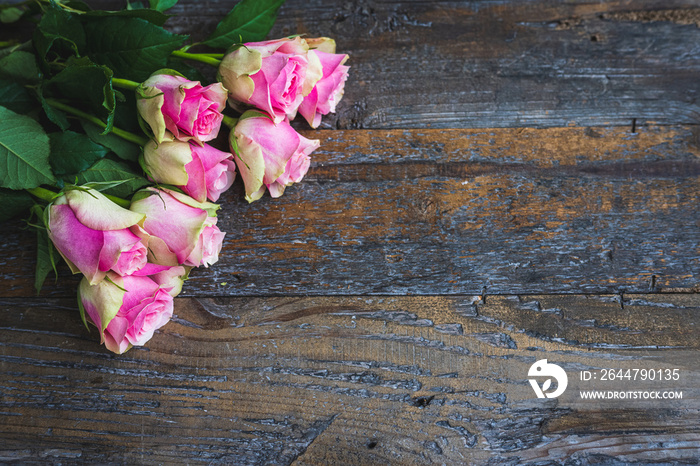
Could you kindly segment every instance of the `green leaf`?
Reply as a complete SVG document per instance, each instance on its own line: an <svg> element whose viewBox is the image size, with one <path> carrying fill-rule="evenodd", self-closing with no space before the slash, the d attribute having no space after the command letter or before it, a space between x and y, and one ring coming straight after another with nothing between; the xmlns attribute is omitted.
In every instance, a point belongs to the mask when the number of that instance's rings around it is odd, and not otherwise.
<svg viewBox="0 0 700 466"><path fill-rule="evenodd" d="M57 178L61 178L65 182L73 182L77 174L91 167L97 160L101 159L108 153L108 149L103 146L92 141L87 135L73 132L73 131L62 132L49 134L50 144L50 157L49 159L53 172Z"/></svg>
<svg viewBox="0 0 700 466"><path fill-rule="evenodd" d="M260 41L264 39L274 24L278 10L285 0L241 0L219 24L214 31L203 44L218 48L228 48L235 43Z"/></svg>
<svg viewBox="0 0 700 466"><path fill-rule="evenodd" d="M150 8L161 12L165 11L174 6L177 2L177 0L149 0Z"/></svg>
<svg viewBox="0 0 700 466"><path fill-rule="evenodd" d="M31 196L25 190L18 190L0 189L0 222L3 222L23 213L27 211L32 206L34 202Z"/></svg>
<svg viewBox="0 0 700 466"><path fill-rule="evenodd" d="M123 130L131 132L136 134L140 134L141 129L139 124L135 115L138 115L136 93L129 91L121 95L125 100L119 102L116 109L115 116L115 126Z"/></svg>
<svg viewBox="0 0 700 466"><path fill-rule="evenodd" d="M94 64L87 57L69 60L67 67L51 79L44 83L41 94L45 96L53 96L63 99L67 98L81 103L88 108L90 112L102 119L108 126L102 131L105 133L109 132L114 124L114 116L116 105L116 96L111 82L112 72L108 67Z"/></svg>
<svg viewBox="0 0 700 466"><path fill-rule="evenodd" d="M62 1L61 3L75 10L84 11L82 12L87 12L91 11L91 8L85 3L81 1L77 0L74 0L70 1Z"/></svg>
<svg viewBox="0 0 700 466"><path fill-rule="evenodd" d="M16 51L0 59L0 77L15 81L21 84L37 84L40 80L40 76L39 71L36 65L36 61L35 56L31 53L23 51Z"/></svg>
<svg viewBox="0 0 700 466"><path fill-rule="evenodd" d="M129 0L127 0L127 5L126 9L129 10L143 9L146 8L144 3L141 1L135 1L133 2Z"/></svg>
<svg viewBox="0 0 700 466"><path fill-rule="evenodd" d="M106 192L113 188L121 185L130 181L131 180L122 180L118 181L94 182L88 182L83 184L78 188L85 189L92 189L96 191L102 192Z"/></svg>
<svg viewBox="0 0 700 466"><path fill-rule="evenodd" d="M111 133L103 135L102 132L102 128L89 122L81 121L84 130L91 140L108 148L120 158L129 162L137 162L141 151L141 147L134 143L125 140Z"/></svg>
<svg viewBox="0 0 700 466"><path fill-rule="evenodd" d="M139 18L114 17L96 18L85 24L87 44L83 52L96 62L110 67L116 76L140 82L146 80L153 71L165 67L171 53L181 47L186 37L171 33L162 28Z"/></svg>
<svg viewBox="0 0 700 466"><path fill-rule="evenodd" d="M37 106L37 101L29 93L26 88L18 83L2 78L0 78L0 106L3 106L17 113L25 114L33 109Z"/></svg>
<svg viewBox="0 0 700 466"><path fill-rule="evenodd" d="M134 171L126 164L106 158L100 160L87 170L78 175L78 184L84 184L90 182L99 182L128 180L128 181L115 187L105 191L105 193L124 198L128 198L134 192L143 187L150 184L144 177Z"/></svg>
<svg viewBox="0 0 700 466"><path fill-rule="evenodd" d="M38 295L48 275L52 270L57 277L56 262L57 252L51 241L45 228L37 228L37 260L35 272L35 288ZM39 218L43 218L43 209L38 206L35 207L40 211Z"/></svg>
<svg viewBox="0 0 700 466"><path fill-rule="evenodd" d="M194 81L198 81L203 83L207 81L207 78L196 68L192 66L187 62L176 58L171 57L167 64L167 68L175 71L181 74L189 79Z"/></svg>
<svg viewBox="0 0 700 466"><path fill-rule="evenodd" d="M77 295L77 300L80 316L83 323L88 331L90 330L90 329L86 320L86 312L83 304L80 290L80 286L78 286Z"/></svg>
<svg viewBox="0 0 700 466"><path fill-rule="evenodd" d="M49 139L40 125L36 121L29 117L15 113L8 109L0 107L0 158L0 187L15 189L26 189L33 188L45 183L51 183L55 181L49 165Z"/></svg>
<svg viewBox="0 0 700 466"><path fill-rule="evenodd" d="M129 18L140 18L149 22L157 26L162 26L168 18L168 15L163 14L161 11L157 11L153 9L139 8L137 9L122 10L116 11L94 10L87 12L82 17L87 18L124 17Z"/></svg>
<svg viewBox="0 0 700 466"><path fill-rule="evenodd" d="M59 47L59 55L78 55L80 49L84 48L86 38L80 21L72 14L59 7L52 1L49 7L45 12L37 28L34 33L33 41L40 59L44 59L55 44Z"/></svg>
<svg viewBox="0 0 700 466"><path fill-rule="evenodd" d="M70 124L65 113L49 105L44 98L42 89L39 88L38 96L44 111L49 120L58 126L61 130L65 130L69 128Z"/></svg>
<svg viewBox="0 0 700 466"><path fill-rule="evenodd" d="M23 11L18 8L14 7L9 7L11 8L0 9L0 22L5 24L17 22L23 15Z"/></svg>

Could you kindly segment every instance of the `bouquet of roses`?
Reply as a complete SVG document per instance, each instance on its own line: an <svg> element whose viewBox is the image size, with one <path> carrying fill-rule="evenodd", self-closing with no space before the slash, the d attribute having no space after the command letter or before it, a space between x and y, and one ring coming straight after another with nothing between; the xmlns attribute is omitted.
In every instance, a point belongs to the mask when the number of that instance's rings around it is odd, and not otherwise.
<svg viewBox="0 0 700 466"><path fill-rule="evenodd" d="M78 304L83 323L93 322L107 348L117 354L147 342L172 316L174 299L192 268L213 265L218 259L224 236L217 226L217 199L233 184L238 170L249 202L260 199L267 190L273 198L281 196L287 186L300 181L309 169L310 155L320 144L304 137L288 124L298 113L315 129L324 115L335 111L348 75L347 55L336 53L333 39L293 37L264 41L284 0L241 0L204 42L186 45L189 37L171 33L162 27L168 17L163 12L176 4L176 0L150 0L148 6L133 1L122 11L92 10L80 1L30 0L19 3L0 4L0 20L5 24L27 22L22 31L34 27L32 41L21 43L11 40L0 43L0 221L30 211L30 224L37 228L38 248L35 286L38 292L59 256L82 278L78 288ZM194 61L217 67L217 82L206 85ZM229 128L227 149L214 147L222 125ZM193 46L207 51L193 54Z"/></svg>

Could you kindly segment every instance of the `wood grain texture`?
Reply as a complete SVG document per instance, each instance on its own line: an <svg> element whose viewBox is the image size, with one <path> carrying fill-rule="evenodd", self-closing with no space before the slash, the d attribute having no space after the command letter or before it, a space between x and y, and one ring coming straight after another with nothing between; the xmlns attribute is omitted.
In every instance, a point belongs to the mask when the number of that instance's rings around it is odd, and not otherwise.
<svg viewBox="0 0 700 466"><path fill-rule="evenodd" d="M323 131L310 131L305 123L293 123L308 137L322 140L305 180L276 201L267 197L248 206L239 181L221 200L220 226L228 233L219 263L209 269L196 270L175 302L175 317L145 346L116 357L82 326L75 304L76 279L62 266L58 283L48 283L39 298L33 293L34 236L20 220L0 225L0 463L43 464L477 464L481 465L698 464L700 453L700 293L700 134L699 130L700 9L696 0L527 0L523 1L287 0L271 37L300 33L335 37L339 51L350 53L351 76L337 114L324 118ZM586 401L575 397L584 386L576 377L580 370L678 368L682 378L672 384L628 383L594 386L601 389L681 390L683 400L642 401ZM166 27L201 40L235 4L235 0L179 0ZM569 389L558 399L537 400L527 380L530 364L545 357L569 373ZM89 1L96 7L123 8L123 0Z"/></svg>
<svg viewBox="0 0 700 466"><path fill-rule="evenodd" d="M664 464L693 463L700 453L698 348L700 300L693 294L614 296L480 296L261 298L177 298L174 321L160 331L145 349L137 348L122 357L106 352L82 326L70 300L58 299L42 303L7 298L0 301L0 436L2 461L112 463L188 463L283 464L521 464L554 464L622 462ZM541 357L558 363L570 373L570 391L575 387L574 373L585 368L679 367L683 378L668 388L684 391L684 400L655 405L642 402L569 403L566 399L537 400L526 381L527 367Z"/></svg>
<svg viewBox="0 0 700 466"><path fill-rule="evenodd" d="M240 296L362 294L412 294L609 293L698 290L700 219L700 151L694 127L644 127L634 134L623 128L598 128L309 131L306 136L320 138L322 144L303 183L292 187L279 199L266 198L249 205L242 199L241 184L221 198L220 227L228 233L218 264L210 269L195 270L183 291L190 296L236 295ZM2 296L33 296L33 238L13 223L2 226L4 239L0 246L0 257L4 258ZM76 281L65 277L65 267L58 286L47 285L44 296L72 296Z"/></svg>
<svg viewBox="0 0 700 466"><path fill-rule="evenodd" d="M700 92L700 53L692 44L700 43L700 30L695 23L699 10L696 0L569 1L533 0L513 2L484 0L468 2L441 1L289 0L282 8L272 37L301 33L330 36L336 39L339 51L349 53L352 77L346 87L346 96L335 116L324 118L325 128L412 128L536 127L621 125L668 124L697 124L700 107L697 99ZM205 9L195 0L182 0L171 12L181 15L167 23L172 30L202 39L233 5L234 1L208 1Z"/></svg>

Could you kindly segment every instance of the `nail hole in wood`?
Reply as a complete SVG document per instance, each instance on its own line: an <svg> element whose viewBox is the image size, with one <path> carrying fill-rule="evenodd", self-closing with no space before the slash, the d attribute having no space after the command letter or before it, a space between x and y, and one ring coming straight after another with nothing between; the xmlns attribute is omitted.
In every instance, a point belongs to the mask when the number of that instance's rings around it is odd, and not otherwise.
<svg viewBox="0 0 700 466"><path fill-rule="evenodd" d="M435 397L435 395L434 395L426 397L424 395L423 397L419 397L413 400L413 406L417 407L422 409L423 408L427 407Z"/></svg>

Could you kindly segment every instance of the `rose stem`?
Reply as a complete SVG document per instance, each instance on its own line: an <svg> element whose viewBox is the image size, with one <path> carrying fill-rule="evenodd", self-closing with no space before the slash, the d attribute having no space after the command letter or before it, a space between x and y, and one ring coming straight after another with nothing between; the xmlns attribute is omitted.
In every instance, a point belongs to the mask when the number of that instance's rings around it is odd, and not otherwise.
<svg viewBox="0 0 700 466"><path fill-rule="evenodd" d="M60 2L56 2L57 6L58 6L66 11L73 13L79 14L83 14L86 12L81 10L75 9L63 4ZM39 4L40 3L50 4L52 2L49 0L39 0ZM34 1L29 0L27 1L21 2L20 5L29 4L33 2Z"/></svg>
<svg viewBox="0 0 700 466"><path fill-rule="evenodd" d="M60 194L45 188L39 187L28 189L26 191L38 198L43 200L47 202L52 202L55 198L59 196ZM125 208L129 208L131 202L119 197L103 193L102 194L106 197L118 205Z"/></svg>
<svg viewBox="0 0 700 466"><path fill-rule="evenodd" d="M221 60L208 55L202 54L187 53L182 51L176 50L171 53L172 56L184 59L202 62L210 65L216 67L220 66Z"/></svg>
<svg viewBox="0 0 700 466"><path fill-rule="evenodd" d="M58 193L41 187L34 188L28 189L26 191L38 198L48 202L52 202L54 198L58 196Z"/></svg>
<svg viewBox="0 0 700 466"><path fill-rule="evenodd" d="M128 209L130 208L131 202L128 200L115 196L104 193L102 193L102 194L113 202L121 207Z"/></svg>
<svg viewBox="0 0 700 466"><path fill-rule="evenodd" d="M46 102L53 107L59 109L97 125L105 129L108 126L98 118L94 116L60 102L54 99L46 99ZM112 133L126 140L137 144L143 146L148 142L147 138L137 135L119 128L113 127L111 130Z"/></svg>
<svg viewBox="0 0 700 466"><path fill-rule="evenodd" d="M195 55L203 56L212 58L216 59L221 60L224 58L225 54L221 53L195 53Z"/></svg>
<svg viewBox="0 0 700 466"><path fill-rule="evenodd" d="M233 129L236 125L237 124L239 119L238 118L234 118L226 115L223 115L223 121L222 121L225 125L231 129Z"/></svg>
<svg viewBox="0 0 700 466"><path fill-rule="evenodd" d="M130 90L135 90L141 85L138 83L130 80L119 78L112 78L112 84L117 87Z"/></svg>

